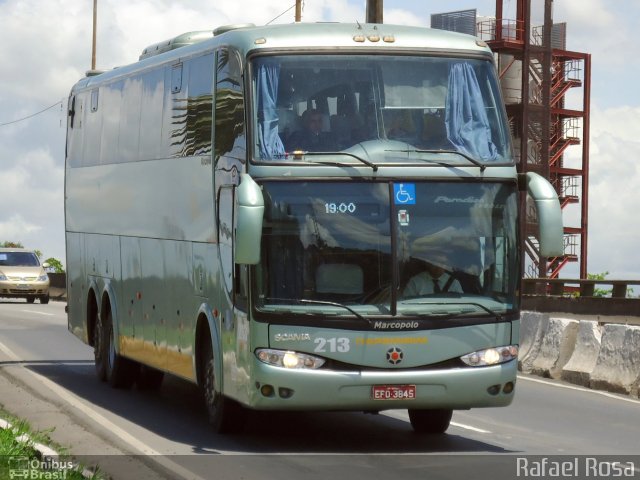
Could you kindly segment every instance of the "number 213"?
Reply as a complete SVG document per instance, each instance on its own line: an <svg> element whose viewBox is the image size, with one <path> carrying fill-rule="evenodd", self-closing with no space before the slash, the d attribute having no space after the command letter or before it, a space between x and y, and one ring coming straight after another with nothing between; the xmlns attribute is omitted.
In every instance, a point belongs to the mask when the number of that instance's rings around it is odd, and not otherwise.
<svg viewBox="0 0 640 480"><path fill-rule="evenodd" d="M350 351L350 342L349 338L344 337L336 338L328 338L328 339L320 337L315 339L314 342L316 345L314 351L319 353L328 352L340 352L342 353Z"/></svg>

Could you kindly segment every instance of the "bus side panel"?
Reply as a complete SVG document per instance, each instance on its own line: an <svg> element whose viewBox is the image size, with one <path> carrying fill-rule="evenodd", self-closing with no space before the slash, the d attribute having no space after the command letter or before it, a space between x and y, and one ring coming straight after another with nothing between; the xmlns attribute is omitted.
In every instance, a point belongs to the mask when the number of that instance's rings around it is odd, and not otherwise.
<svg viewBox="0 0 640 480"><path fill-rule="evenodd" d="M168 287L163 278L164 272L164 258L162 241L157 239L141 238L140 242L142 281L142 317L143 363L164 370L166 366L165 356L166 348L166 342L165 335L166 329L164 312L167 311L166 292Z"/></svg>
<svg viewBox="0 0 640 480"><path fill-rule="evenodd" d="M82 234L67 232L66 236L67 290L68 320L68 330L86 343L88 343L88 334L86 326L86 277L83 258L84 244L84 237Z"/></svg>
<svg viewBox="0 0 640 480"><path fill-rule="evenodd" d="M112 280L121 278L120 264L119 237L110 235L96 235L90 234L85 236L85 250L86 254L85 261L85 265L88 276L93 276ZM99 295L103 292L95 292ZM100 302L100 296L97 301Z"/></svg>
<svg viewBox="0 0 640 480"><path fill-rule="evenodd" d="M67 195L66 212L67 230L79 232L111 234L152 238L207 242L211 242L215 237L213 206L213 189L210 157L185 157L179 158L94 166L85 168L72 168L67 170Z"/></svg>
<svg viewBox="0 0 640 480"><path fill-rule="evenodd" d="M164 280L165 300L167 304L165 312L166 368L169 372L195 381L195 375L192 364L191 351L189 343L192 335L186 333L192 330L185 330L192 325L190 312L196 308L191 280L192 276L192 244L188 242L172 241L164 241L163 246L165 263Z"/></svg>
<svg viewBox="0 0 640 480"><path fill-rule="evenodd" d="M121 304L120 309L120 336L121 354L133 358L138 358L143 350L142 305L142 290L140 250L139 239L134 237L120 237L120 246L122 275L120 293Z"/></svg>

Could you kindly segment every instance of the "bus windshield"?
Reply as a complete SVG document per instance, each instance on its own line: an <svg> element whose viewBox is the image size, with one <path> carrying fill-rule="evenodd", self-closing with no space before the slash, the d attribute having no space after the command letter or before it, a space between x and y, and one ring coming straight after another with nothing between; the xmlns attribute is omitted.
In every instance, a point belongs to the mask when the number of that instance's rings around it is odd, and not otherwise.
<svg viewBox="0 0 640 480"><path fill-rule="evenodd" d="M459 318L498 316L517 309L516 289L519 281L516 219L517 205L515 186L499 183L427 182L305 182L269 181L262 184L265 200L265 215L261 262L256 268L254 278L255 305L258 312L287 313L287 317L321 315L356 317L394 316L413 317L445 316Z"/></svg>
<svg viewBox="0 0 640 480"><path fill-rule="evenodd" d="M355 55L285 55L256 57L252 62L253 94L253 155L256 161L283 162L298 160L318 161L318 151L337 155L336 162L358 163L354 156L378 163L421 162L430 159L451 164L469 164L468 158L484 163L512 163L510 140L494 67L490 60L419 56ZM299 152L316 152L313 156L301 156Z"/></svg>

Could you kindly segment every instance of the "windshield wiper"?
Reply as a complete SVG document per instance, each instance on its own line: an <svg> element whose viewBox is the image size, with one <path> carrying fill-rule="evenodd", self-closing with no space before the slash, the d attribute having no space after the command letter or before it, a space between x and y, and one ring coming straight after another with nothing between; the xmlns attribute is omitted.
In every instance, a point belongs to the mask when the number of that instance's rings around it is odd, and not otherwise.
<svg viewBox="0 0 640 480"><path fill-rule="evenodd" d="M309 304L324 305L333 306L345 309L351 313L357 318L365 322L370 326L372 326L371 320L358 313L358 312L346 305L337 302L302 299L279 298L271 297L267 297L263 300L290 302L298 304Z"/></svg>
<svg viewBox="0 0 640 480"><path fill-rule="evenodd" d="M435 149L408 149L406 150L390 150L393 151L397 151L405 153L428 153L439 154L441 153L456 154L464 158L473 164L479 167L482 173L486 168L486 164L485 164L466 154L466 153L455 150ZM442 165L452 166L444 162L438 161L434 161L433 163L444 164Z"/></svg>
<svg viewBox="0 0 640 480"><path fill-rule="evenodd" d="M332 155L342 155L351 157L372 168L374 172L378 170L378 166L375 164L356 155L346 152L309 152L305 151L300 154L306 156ZM314 163L336 165L348 165L346 164L341 164L337 162L317 161L314 160ZM292 152L291 155L299 155L296 152Z"/></svg>
<svg viewBox="0 0 640 480"><path fill-rule="evenodd" d="M486 312L490 315L495 317L497 321L502 321L503 316L499 313L479 303L471 302L411 302L411 305L470 305L478 307Z"/></svg>

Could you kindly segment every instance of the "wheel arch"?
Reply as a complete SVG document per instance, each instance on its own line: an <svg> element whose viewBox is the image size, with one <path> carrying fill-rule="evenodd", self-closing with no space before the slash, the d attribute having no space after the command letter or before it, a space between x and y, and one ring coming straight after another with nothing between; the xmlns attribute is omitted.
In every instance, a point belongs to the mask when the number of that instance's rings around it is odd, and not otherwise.
<svg viewBox="0 0 640 480"><path fill-rule="evenodd" d="M88 345L94 346L94 334L97 316L100 314L100 310L98 306L95 282L91 281L90 285L87 292L86 312L87 340Z"/></svg>
<svg viewBox="0 0 640 480"><path fill-rule="evenodd" d="M214 360L215 372L215 385L219 392L222 392L222 372L221 345L219 333L216 320L212 313L211 309L207 304L203 304L198 311L195 333L194 343L195 347L194 364L194 370L196 373L196 379L199 386L203 386L203 380L204 370L203 363L208 341L211 346Z"/></svg>
<svg viewBox="0 0 640 480"><path fill-rule="evenodd" d="M114 348L117 354L120 354L119 329L119 318L117 310L116 297L111 283L107 281L105 284L102 292L100 313L103 323L106 319L106 315L110 312L113 331Z"/></svg>

